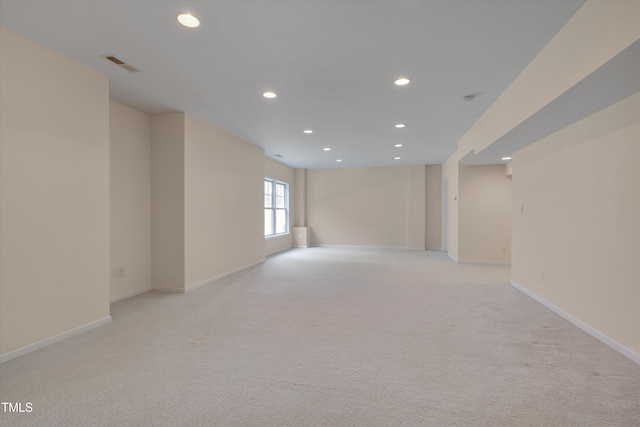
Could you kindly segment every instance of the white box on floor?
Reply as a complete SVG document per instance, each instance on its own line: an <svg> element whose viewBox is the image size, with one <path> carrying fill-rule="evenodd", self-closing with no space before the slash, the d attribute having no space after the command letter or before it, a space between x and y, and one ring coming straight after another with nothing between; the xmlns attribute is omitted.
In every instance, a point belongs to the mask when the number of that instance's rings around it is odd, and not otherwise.
<svg viewBox="0 0 640 427"><path fill-rule="evenodd" d="M310 247L310 237L309 239L310 227L294 227L293 230L294 247L302 247L306 248Z"/></svg>

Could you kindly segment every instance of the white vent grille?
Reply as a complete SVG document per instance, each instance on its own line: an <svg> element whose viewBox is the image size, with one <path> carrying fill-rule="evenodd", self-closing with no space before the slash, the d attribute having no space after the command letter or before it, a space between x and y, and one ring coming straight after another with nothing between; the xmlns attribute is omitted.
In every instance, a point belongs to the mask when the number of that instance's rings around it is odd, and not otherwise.
<svg viewBox="0 0 640 427"><path fill-rule="evenodd" d="M130 72L139 72L141 71L137 69L126 63L115 56L111 54L103 55L103 57L109 61Z"/></svg>

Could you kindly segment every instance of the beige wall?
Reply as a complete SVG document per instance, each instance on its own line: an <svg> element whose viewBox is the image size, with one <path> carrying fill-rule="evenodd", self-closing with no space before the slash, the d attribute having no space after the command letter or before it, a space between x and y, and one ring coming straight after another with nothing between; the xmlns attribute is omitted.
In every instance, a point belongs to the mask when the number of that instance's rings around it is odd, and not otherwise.
<svg viewBox="0 0 640 427"><path fill-rule="evenodd" d="M91 69L4 28L0 28L0 195L0 353L5 353L109 318L109 90L107 77Z"/></svg>
<svg viewBox="0 0 640 427"><path fill-rule="evenodd" d="M240 269L264 260L263 206L264 154L263 150L212 126L183 113L152 115L151 172L151 199L152 285L154 289L182 292L206 284Z"/></svg>
<svg viewBox="0 0 640 427"><path fill-rule="evenodd" d="M151 121L151 275L153 288L180 291L185 290L185 262L184 258L185 226L184 204L185 146L184 142L185 126L185 113L153 115Z"/></svg>
<svg viewBox="0 0 640 427"><path fill-rule="evenodd" d="M296 186L296 171L292 168L274 160L265 157L265 176L270 178L289 183L289 234L265 239L265 247L264 254L267 255L291 248L292 246L292 228L294 227L297 207L296 196L298 193Z"/></svg>
<svg viewBox="0 0 640 427"><path fill-rule="evenodd" d="M448 187L447 196L447 200L442 202L447 203L446 210L447 217L445 221L447 229L447 233L446 242L443 243L444 248L450 257L458 262L459 254L459 205L458 200L459 178L459 169L460 149L442 164L442 182Z"/></svg>
<svg viewBox="0 0 640 427"><path fill-rule="evenodd" d="M426 205L425 210L425 245L427 249L438 250L442 249L442 165L426 165L425 201Z"/></svg>
<svg viewBox="0 0 640 427"><path fill-rule="evenodd" d="M415 167L390 167L339 169L308 170L306 175L307 225L311 227L312 245L350 245L424 248L425 171L423 165Z"/></svg>
<svg viewBox="0 0 640 427"><path fill-rule="evenodd" d="M463 151L459 150L442 165L442 181L446 181L448 186L447 215L447 251L450 257L456 261L510 263L511 258L511 181L506 175L504 165L469 166L459 162Z"/></svg>
<svg viewBox="0 0 640 427"><path fill-rule="evenodd" d="M459 261L475 261L505 263L510 263L511 259L511 181L506 175L504 165L494 165L472 166L459 164L459 230L461 238L459 245Z"/></svg>
<svg viewBox="0 0 640 427"><path fill-rule="evenodd" d="M186 114L185 118L184 171L184 229L185 243L184 250L186 287L198 285L260 261L264 260L264 215L263 211L264 167L264 154L263 150Z"/></svg>
<svg viewBox="0 0 640 427"><path fill-rule="evenodd" d="M479 152L554 100L640 38L640 26L638 20L640 13L640 2L624 0L590 0L585 3L528 66L461 139L460 146L465 153L469 152L472 148Z"/></svg>
<svg viewBox="0 0 640 427"><path fill-rule="evenodd" d="M407 217L407 241L406 246L411 249L425 249L426 227L425 215L426 207L426 167L422 164L417 166L411 166L407 167L407 197L406 201Z"/></svg>
<svg viewBox="0 0 640 427"><path fill-rule="evenodd" d="M640 13L640 2L626 1L592 1L586 2L579 10L482 116L466 133L459 142L457 151L443 164L443 180L448 180L449 194L447 206L448 216L448 250L451 257L457 260L459 256L459 245L465 238L459 231L459 207L456 199L458 190L458 162L471 151L478 153L539 111L640 38L640 28L636 19Z"/></svg>
<svg viewBox="0 0 640 427"><path fill-rule="evenodd" d="M640 353L640 95L636 94L561 131L513 155L513 255L512 274L514 282L634 352ZM544 272L543 281L539 275Z"/></svg>
<svg viewBox="0 0 640 427"><path fill-rule="evenodd" d="M151 192L150 188L151 128L150 116L111 100L110 105L110 226L110 260L111 269L125 268L125 276L116 278L111 273L111 300L113 301L137 294L151 289Z"/></svg>
<svg viewBox="0 0 640 427"><path fill-rule="evenodd" d="M307 170L303 169L295 169L294 174L295 191L294 196L294 203L295 207L294 211L293 224L294 227L307 227L307 218L306 187L306 178Z"/></svg>
<svg viewBox="0 0 640 427"><path fill-rule="evenodd" d="M639 224L638 202L640 190L638 184L638 94L562 130L515 154L513 165L512 248L512 281L540 301L558 309L562 315L611 345L611 339L623 347L613 346L639 361L640 339L640 295L638 264ZM567 91L640 38L640 28L637 19L640 13L640 3L629 1L587 1L523 72L462 138L458 150L443 164L443 178L455 179L459 160L472 150L479 152ZM464 242L465 236L458 234L455 213L458 209L453 194L459 187L450 183L449 209L454 236L450 234L450 240Z"/></svg>

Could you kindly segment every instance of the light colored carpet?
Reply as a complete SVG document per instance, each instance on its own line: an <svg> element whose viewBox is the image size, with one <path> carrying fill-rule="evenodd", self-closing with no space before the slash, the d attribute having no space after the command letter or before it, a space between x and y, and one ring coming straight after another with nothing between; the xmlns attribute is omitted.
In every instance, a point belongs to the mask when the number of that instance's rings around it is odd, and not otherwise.
<svg viewBox="0 0 640 427"><path fill-rule="evenodd" d="M272 257L262 264L185 295L152 292L112 304L113 323L0 365L0 397L3 402L33 402L33 412L26 414L0 414L0 425L121 426L640 426L640 367L509 286L509 267L456 264L439 252L337 248L295 249Z"/></svg>

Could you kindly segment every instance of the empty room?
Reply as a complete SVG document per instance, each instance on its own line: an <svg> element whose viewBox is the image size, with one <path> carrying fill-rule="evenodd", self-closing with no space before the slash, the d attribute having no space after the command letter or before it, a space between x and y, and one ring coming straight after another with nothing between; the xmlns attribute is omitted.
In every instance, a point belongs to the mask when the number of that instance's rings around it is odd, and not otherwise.
<svg viewBox="0 0 640 427"><path fill-rule="evenodd" d="M640 2L632 0L377 0L222 0L218 1L0 0L0 425L15 426L640 426Z"/></svg>

